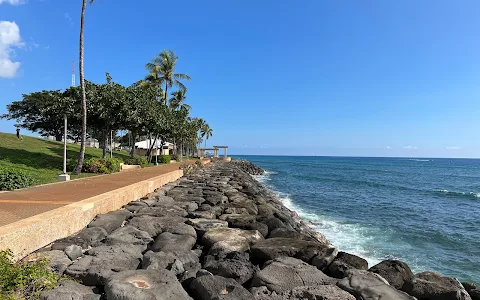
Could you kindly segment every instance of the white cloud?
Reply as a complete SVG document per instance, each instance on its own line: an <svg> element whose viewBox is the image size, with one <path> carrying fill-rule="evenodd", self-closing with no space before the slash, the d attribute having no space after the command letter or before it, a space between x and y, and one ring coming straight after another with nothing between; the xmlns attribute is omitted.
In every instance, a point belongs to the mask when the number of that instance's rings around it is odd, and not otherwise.
<svg viewBox="0 0 480 300"><path fill-rule="evenodd" d="M457 146L447 146L446 149L449 150L458 150L461 148Z"/></svg>
<svg viewBox="0 0 480 300"><path fill-rule="evenodd" d="M66 11L64 15L64 16L67 21L68 21L71 26L75 25L74 24L72 18L70 16Z"/></svg>
<svg viewBox="0 0 480 300"><path fill-rule="evenodd" d="M23 4L26 2L23 0L0 0L0 5L4 3L10 4L13 5L18 5Z"/></svg>
<svg viewBox="0 0 480 300"><path fill-rule="evenodd" d="M21 40L19 26L14 22L4 21L0 21L0 77L12 78L16 76L17 71L21 65L20 62L15 62L11 59L14 54L13 47L21 47L25 44Z"/></svg>
<svg viewBox="0 0 480 300"><path fill-rule="evenodd" d="M386 149L392 149L392 147L390 146L385 146Z"/></svg>
<svg viewBox="0 0 480 300"><path fill-rule="evenodd" d="M404 146L403 149L418 149L418 147L414 146Z"/></svg>

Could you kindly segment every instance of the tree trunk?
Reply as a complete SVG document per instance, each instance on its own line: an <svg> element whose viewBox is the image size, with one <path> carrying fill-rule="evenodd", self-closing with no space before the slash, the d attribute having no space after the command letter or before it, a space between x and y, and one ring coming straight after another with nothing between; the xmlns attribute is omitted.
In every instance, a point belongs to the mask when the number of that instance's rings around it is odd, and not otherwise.
<svg viewBox="0 0 480 300"><path fill-rule="evenodd" d="M63 134L56 134L55 136L55 140L59 142L63 141L62 140Z"/></svg>
<svg viewBox="0 0 480 300"><path fill-rule="evenodd" d="M156 135L154 141L150 146L150 147L148 155L148 160L150 164L153 155L152 154L153 148L156 143L157 139L158 139L158 135ZM151 136L150 137L151 139Z"/></svg>
<svg viewBox="0 0 480 300"><path fill-rule="evenodd" d="M106 152L107 142L108 144L107 139L107 135L105 131L103 131L102 134L102 141L103 139L102 144L103 144L102 147L102 158L106 158Z"/></svg>
<svg viewBox="0 0 480 300"><path fill-rule="evenodd" d="M87 125L87 116L86 97L84 75L84 18L86 7L86 0L83 0L82 3L81 19L80 28L79 65L80 81L80 85L82 97L82 126L81 145L77 164L73 173L76 174L80 174L82 170L84 161L85 149Z"/></svg>
<svg viewBox="0 0 480 300"><path fill-rule="evenodd" d="M181 143L180 149L179 160L181 162L183 162L183 138L180 143Z"/></svg>
<svg viewBox="0 0 480 300"><path fill-rule="evenodd" d="M165 95L165 103L168 108L168 83L166 80Z"/></svg>
<svg viewBox="0 0 480 300"><path fill-rule="evenodd" d="M132 157L134 157L135 145L135 135L132 131L131 136L131 144L130 157L134 158Z"/></svg>

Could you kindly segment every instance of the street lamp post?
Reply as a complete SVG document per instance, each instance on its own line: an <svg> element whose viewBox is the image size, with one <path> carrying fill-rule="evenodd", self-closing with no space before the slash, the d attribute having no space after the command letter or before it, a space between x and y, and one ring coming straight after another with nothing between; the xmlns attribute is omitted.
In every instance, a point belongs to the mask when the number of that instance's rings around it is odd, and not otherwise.
<svg viewBox="0 0 480 300"><path fill-rule="evenodd" d="M58 178L59 181L69 181L70 179L70 175L67 174L67 117L68 116L64 115L64 139L63 167L63 172Z"/></svg>

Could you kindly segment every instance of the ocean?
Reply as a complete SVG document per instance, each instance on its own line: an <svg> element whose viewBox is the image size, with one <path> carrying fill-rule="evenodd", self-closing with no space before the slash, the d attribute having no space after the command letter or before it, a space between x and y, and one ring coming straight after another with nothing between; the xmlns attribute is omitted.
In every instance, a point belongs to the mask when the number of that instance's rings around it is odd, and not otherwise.
<svg viewBox="0 0 480 300"><path fill-rule="evenodd" d="M446 276L455 277L462 281L473 281L480 284L480 160L470 159L437 159L315 157L257 156L234 156L248 160L265 169L267 174L255 177L275 192L287 207L295 211L341 250L361 256L372 266L385 259L398 259L406 262L414 272L434 271Z"/></svg>

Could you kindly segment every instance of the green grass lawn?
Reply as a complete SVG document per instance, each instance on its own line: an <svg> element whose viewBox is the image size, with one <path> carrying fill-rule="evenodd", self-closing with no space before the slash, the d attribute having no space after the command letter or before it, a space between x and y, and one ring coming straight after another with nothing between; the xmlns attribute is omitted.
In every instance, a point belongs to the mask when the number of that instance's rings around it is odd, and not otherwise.
<svg viewBox="0 0 480 300"><path fill-rule="evenodd" d="M63 165L63 143L49 140L25 136L23 136L23 140L19 139L13 134L0 133L0 168L7 167L23 171L32 176L36 185L41 184L56 182L58 175L62 173ZM67 155L68 159L76 159L80 149L80 145L67 144ZM86 151L85 158L96 157L102 157L102 149L86 147ZM118 152L114 151L113 156L122 159L130 156L127 152ZM96 175L98 174L82 174L78 176L72 176L72 179Z"/></svg>

